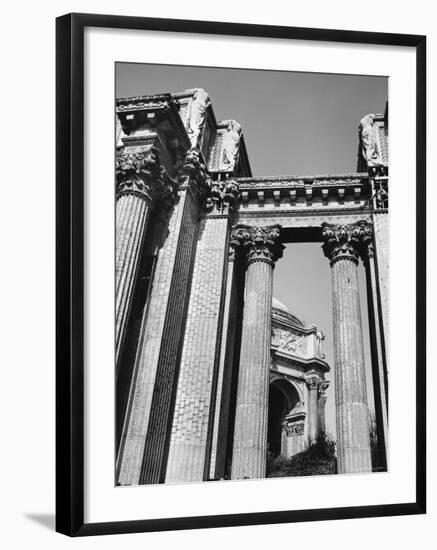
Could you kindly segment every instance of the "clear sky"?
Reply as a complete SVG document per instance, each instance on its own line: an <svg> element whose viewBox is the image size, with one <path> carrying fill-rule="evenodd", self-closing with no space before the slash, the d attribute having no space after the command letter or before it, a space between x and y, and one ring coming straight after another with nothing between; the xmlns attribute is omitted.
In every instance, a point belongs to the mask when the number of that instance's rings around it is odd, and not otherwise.
<svg viewBox="0 0 437 550"><path fill-rule="evenodd" d="M268 71L203 67L173 66L117 63L116 78L116 97L123 97L182 91L189 88L203 88L209 93L217 120L236 119L242 126L253 175L307 175L348 173L356 171L358 139L357 131L359 120L368 113L383 113L388 93L386 77ZM274 279L274 295L300 318L309 324L316 323L325 334L325 351L332 370L328 376L332 381L328 391L327 412L328 431L335 432L331 275L328 261L323 255L320 243L288 244L283 257L276 265ZM360 265L361 301L362 317L365 336L365 350L369 397L371 393L370 359L364 269Z"/></svg>

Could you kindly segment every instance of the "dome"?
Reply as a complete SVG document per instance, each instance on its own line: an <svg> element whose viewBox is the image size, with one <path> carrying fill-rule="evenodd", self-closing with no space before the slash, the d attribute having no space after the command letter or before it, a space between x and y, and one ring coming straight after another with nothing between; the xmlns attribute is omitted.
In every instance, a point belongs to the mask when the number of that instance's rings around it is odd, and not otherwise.
<svg viewBox="0 0 437 550"><path fill-rule="evenodd" d="M290 313L289 309L281 302L275 298L273 296L272 301L272 306L274 309L278 309L284 311L288 313Z"/></svg>
<svg viewBox="0 0 437 550"><path fill-rule="evenodd" d="M302 327L306 326L301 320L291 313L289 309L280 301L273 297L272 299L272 303L273 315L285 317L287 319Z"/></svg>

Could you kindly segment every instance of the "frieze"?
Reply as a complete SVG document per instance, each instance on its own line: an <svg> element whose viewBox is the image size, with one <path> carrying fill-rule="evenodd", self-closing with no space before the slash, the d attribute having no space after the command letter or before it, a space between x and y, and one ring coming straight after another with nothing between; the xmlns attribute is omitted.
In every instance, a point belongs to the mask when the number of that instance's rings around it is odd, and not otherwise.
<svg viewBox="0 0 437 550"><path fill-rule="evenodd" d="M284 421L282 426L286 433L287 437L295 437L304 435L304 423L301 422L297 423L291 423L287 421Z"/></svg>
<svg viewBox="0 0 437 550"><path fill-rule="evenodd" d="M280 189L299 188L303 189L307 186L317 187L336 186L353 186L362 185L368 182L368 173L358 173L360 174L333 176L313 176L305 178L300 177L296 178L292 176L288 177L267 177L245 178L238 178L241 189L247 190L262 188L276 188Z"/></svg>
<svg viewBox="0 0 437 550"><path fill-rule="evenodd" d="M272 344L279 347L279 349L286 351L296 352L296 350L300 348L303 342L303 338L296 334L286 330L274 327L272 337Z"/></svg>
<svg viewBox="0 0 437 550"><path fill-rule="evenodd" d="M169 107L171 102L174 102L170 95L157 95L153 96L141 96L116 100L116 109L118 113L134 111L163 109Z"/></svg>

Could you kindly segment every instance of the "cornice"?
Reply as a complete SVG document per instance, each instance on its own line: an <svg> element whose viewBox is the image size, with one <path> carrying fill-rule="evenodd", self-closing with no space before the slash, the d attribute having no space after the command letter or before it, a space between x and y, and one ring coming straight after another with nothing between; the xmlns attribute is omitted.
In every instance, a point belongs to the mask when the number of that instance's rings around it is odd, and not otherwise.
<svg viewBox="0 0 437 550"><path fill-rule="evenodd" d="M317 370L318 369L324 372L330 372L330 367L327 362L319 358L315 357L305 358L301 356L293 354L292 352L285 351L275 346L271 346L271 353L275 356L283 360L296 366L303 366L307 369L313 368Z"/></svg>
<svg viewBox="0 0 437 550"><path fill-rule="evenodd" d="M278 187L305 187L305 185L322 186L331 185L354 185L368 182L369 176L367 172L359 172L357 173L334 174L328 175L311 175L305 176L285 175L236 178L239 184L241 189L265 188Z"/></svg>

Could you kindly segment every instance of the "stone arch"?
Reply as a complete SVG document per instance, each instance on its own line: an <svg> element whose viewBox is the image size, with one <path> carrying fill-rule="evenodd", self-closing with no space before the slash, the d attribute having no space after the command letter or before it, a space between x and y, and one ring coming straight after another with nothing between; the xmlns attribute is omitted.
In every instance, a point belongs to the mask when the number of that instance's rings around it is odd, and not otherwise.
<svg viewBox="0 0 437 550"><path fill-rule="evenodd" d="M267 438L269 451L275 455L281 454L282 450L282 424L285 417L298 403L302 401L301 393L297 387L292 381L282 377L273 377L270 382L269 389L268 426L268 431Z"/></svg>

